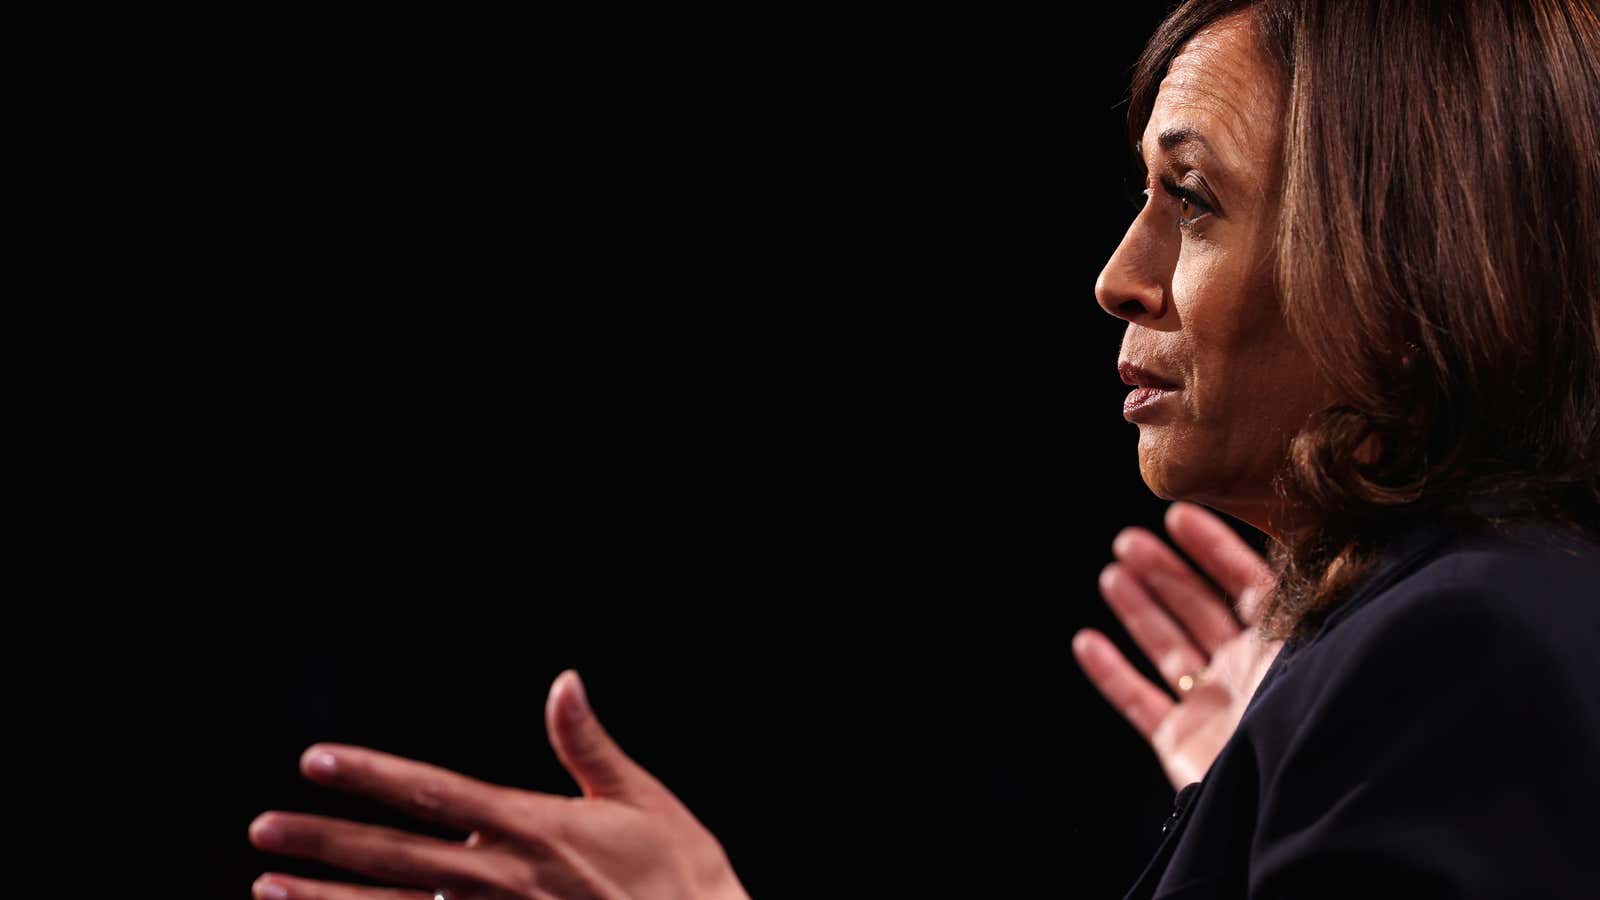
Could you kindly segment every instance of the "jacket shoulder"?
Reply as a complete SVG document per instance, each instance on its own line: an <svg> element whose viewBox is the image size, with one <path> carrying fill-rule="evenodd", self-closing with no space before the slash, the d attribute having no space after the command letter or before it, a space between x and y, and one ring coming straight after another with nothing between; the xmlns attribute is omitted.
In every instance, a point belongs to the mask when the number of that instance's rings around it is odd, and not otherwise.
<svg viewBox="0 0 1600 900"><path fill-rule="evenodd" d="M1308 711L1329 694L1360 687L1392 700L1397 672L1434 676L1423 680L1439 690L1467 690L1481 680L1532 679L1600 698L1591 688L1600 681L1600 656L1593 649L1600 636L1600 545L1542 526L1525 528L1515 536L1451 534L1420 559L1409 560L1400 573L1380 573L1381 588L1360 596L1351 608L1337 611L1333 623L1309 643L1286 650L1277 664L1282 673L1244 717L1257 730L1269 733L1296 731Z"/></svg>
<svg viewBox="0 0 1600 900"><path fill-rule="evenodd" d="M1459 535L1441 547L1439 552L1366 602L1325 638L1334 643L1365 640L1382 631L1424 628L1458 639L1522 640L1548 647L1579 641L1591 642L1600 636L1600 544L1542 525L1531 525L1510 535Z"/></svg>
<svg viewBox="0 0 1600 900"><path fill-rule="evenodd" d="M1600 659L1593 650L1600 633L1600 557L1580 545L1576 554L1540 541L1459 535L1361 603L1351 614L1295 654L1279 684L1242 726L1256 770L1259 796L1251 849L1251 896L1339 897L1364 884L1407 885L1407 896L1521 896L1524 889L1541 896L1581 896L1600 874L1586 836L1600 790L1588 775L1600 746Z"/></svg>

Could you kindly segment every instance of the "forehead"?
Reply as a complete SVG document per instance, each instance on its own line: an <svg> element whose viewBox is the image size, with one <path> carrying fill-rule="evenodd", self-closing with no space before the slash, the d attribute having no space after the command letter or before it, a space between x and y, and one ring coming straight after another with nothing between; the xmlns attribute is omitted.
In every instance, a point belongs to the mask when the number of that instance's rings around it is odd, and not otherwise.
<svg viewBox="0 0 1600 900"><path fill-rule="evenodd" d="M1171 63L1161 84L1139 149L1146 160L1158 159L1157 135L1177 129L1191 129L1203 136L1206 149L1234 172L1247 173L1268 165L1276 158L1279 116L1277 74L1260 50L1253 20L1246 14L1234 14L1213 23L1191 37Z"/></svg>

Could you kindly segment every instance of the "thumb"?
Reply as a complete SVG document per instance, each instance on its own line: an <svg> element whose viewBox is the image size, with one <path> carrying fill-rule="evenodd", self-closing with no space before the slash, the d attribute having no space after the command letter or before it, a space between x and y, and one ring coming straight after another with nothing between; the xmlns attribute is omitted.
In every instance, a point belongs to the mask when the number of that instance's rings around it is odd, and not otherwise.
<svg viewBox="0 0 1600 900"><path fill-rule="evenodd" d="M561 673L553 684L546 704L546 723L552 746L563 765L576 781L586 797L595 798L602 797L639 803L655 798L659 783L647 772L624 753L603 727L589 705L582 683L576 671L569 669Z"/></svg>

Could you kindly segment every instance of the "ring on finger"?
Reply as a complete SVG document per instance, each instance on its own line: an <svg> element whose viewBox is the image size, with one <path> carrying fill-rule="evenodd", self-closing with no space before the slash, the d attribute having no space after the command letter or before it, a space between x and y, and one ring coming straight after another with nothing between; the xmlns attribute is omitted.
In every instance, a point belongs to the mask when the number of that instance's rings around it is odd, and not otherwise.
<svg viewBox="0 0 1600 900"><path fill-rule="evenodd" d="M1191 673L1180 676L1177 682L1178 693L1182 696L1186 696L1192 692L1198 685L1204 669L1198 669ZM441 900L441 898L436 898L436 900Z"/></svg>

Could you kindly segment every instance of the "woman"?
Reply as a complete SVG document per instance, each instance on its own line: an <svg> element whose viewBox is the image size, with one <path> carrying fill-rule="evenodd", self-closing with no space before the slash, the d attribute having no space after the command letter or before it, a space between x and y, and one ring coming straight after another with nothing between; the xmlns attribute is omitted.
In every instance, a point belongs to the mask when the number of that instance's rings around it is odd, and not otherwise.
<svg viewBox="0 0 1600 900"><path fill-rule="evenodd" d="M1179 794L1160 849L1129 897L1333 897L1368 888L1403 897L1583 897L1600 892L1600 860L1591 849L1600 749L1600 53L1600 15L1584 0L1456 3L1191 0L1172 11L1136 66L1128 117L1137 157L1148 173L1146 201L1095 285L1101 307L1128 322L1120 366L1133 391L1124 414L1139 427L1140 472L1154 493L1177 500L1166 521L1176 540L1238 600L1236 614L1151 535L1135 528L1120 535L1100 588L1179 701L1142 679L1101 634L1077 634L1074 652L1094 684L1151 743ZM1245 521L1269 535L1271 563L1259 559L1201 504Z"/></svg>
<svg viewBox="0 0 1600 900"><path fill-rule="evenodd" d="M1139 425L1140 470L1153 492L1178 502L1167 519L1174 537L1239 603L1231 611L1162 543L1137 528L1123 534L1101 587L1181 701L1142 681L1099 634L1079 634L1073 648L1095 682L1150 740L1179 793L1179 816L1135 896L1316 896L1379 884L1402 896L1560 894L1589 875L1578 846L1596 800L1579 765L1600 749L1593 654L1596 486L1600 380L1600 189L1595 15L1580 2L1468 3L1441 20L1423 3L1185 3L1160 29L1142 61L1130 110L1149 197L1095 288L1102 307L1127 320L1124 378L1156 384L1124 413ZM585 794L577 800L501 787L361 747L316 745L301 760L307 778L383 800L472 836L462 844L332 819L271 811L252 824L249 838L261 849L317 859L400 887L390 890L266 874L254 896L318 900L428 900L438 888L460 897L744 897L718 841L655 779L624 755L585 704L575 674L554 684L545 712L552 745ZM1272 538L1271 561L1257 559L1204 506L1246 521Z"/></svg>

